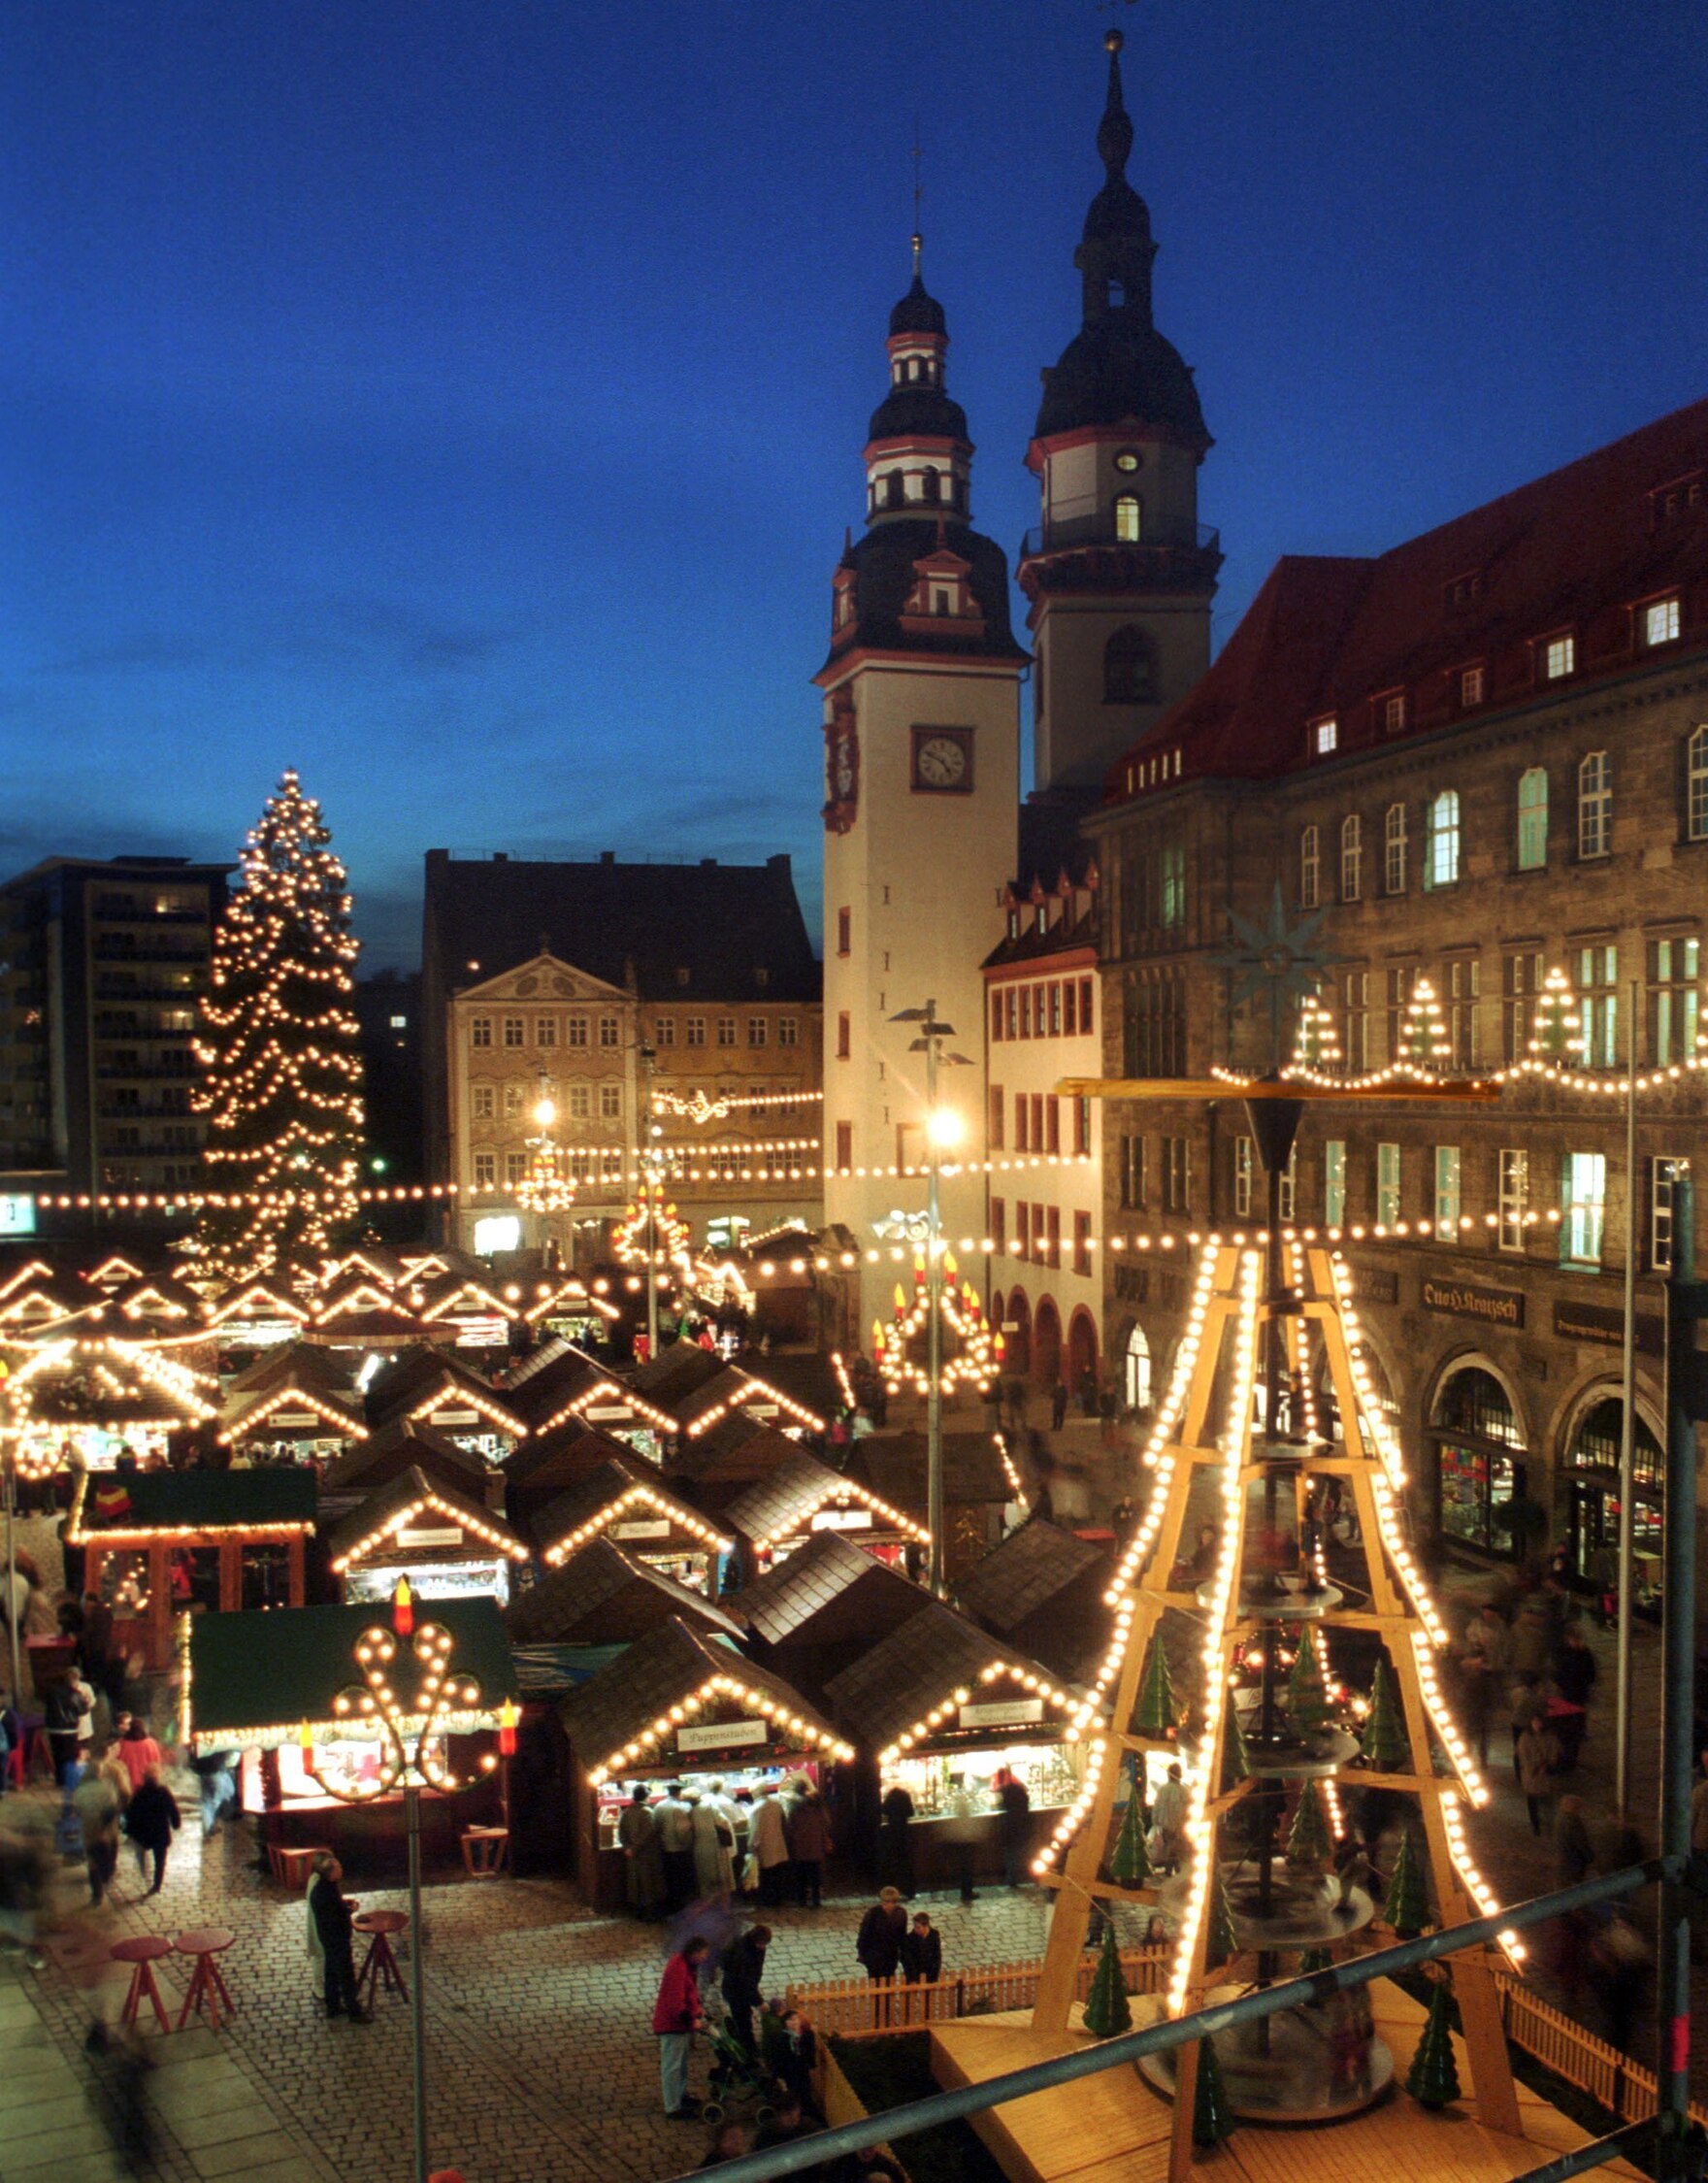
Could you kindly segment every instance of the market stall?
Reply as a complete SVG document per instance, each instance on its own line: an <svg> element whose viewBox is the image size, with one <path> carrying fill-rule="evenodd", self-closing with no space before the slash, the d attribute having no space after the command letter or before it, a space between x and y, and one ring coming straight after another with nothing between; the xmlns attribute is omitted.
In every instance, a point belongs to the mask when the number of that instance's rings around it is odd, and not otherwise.
<svg viewBox="0 0 1708 2183"><path fill-rule="evenodd" d="M672 1617L680 1617L693 1628L739 1641L743 1626L703 1593L681 1585L665 1570L617 1545L608 1534L589 1538L541 1580L511 1599L506 1623L515 1642L532 1645L630 1645Z"/></svg>
<svg viewBox="0 0 1708 2183"><path fill-rule="evenodd" d="M834 1531L818 1533L765 1575L722 1603L746 1628L752 1656L820 1703L828 1682L894 1630L918 1613L927 1596L914 1580Z"/></svg>
<svg viewBox="0 0 1708 2183"><path fill-rule="evenodd" d="M327 1353L299 1342L278 1350L232 1381L216 1425L216 1440L248 1460L287 1460L330 1466L351 1445L369 1437L359 1394Z"/></svg>
<svg viewBox="0 0 1708 2183"><path fill-rule="evenodd" d="M961 1609L993 1635L1063 1677L1071 1679L1107 1641L1109 1611L1104 1599L1111 1564L1110 1552L1046 1520L1033 1519L1020 1526L958 1580L955 1597Z"/></svg>
<svg viewBox="0 0 1708 2183"><path fill-rule="evenodd" d="M676 1582L697 1593L715 1592L722 1562L733 1550L735 1540L675 1496L640 1460L612 1457L539 1514L531 1533L547 1568L558 1567L595 1536L605 1535L627 1552L669 1573Z"/></svg>
<svg viewBox="0 0 1708 2183"><path fill-rule="evenodd" d="M1002 1539L1003 1509L1019 1493L1019 1481L997 1435L985 1430L951 1430L943 1435L944 1562L951 1586L956 1584ZM857 1440L848 1458L849 1474L866 1480L872 1490L921 1524L927 1520L928 1452L924 1433L910 1431Z"/></svg>
<svg viewBox="0 0 1708 2183"><path fill-rule="evenodd" d="M400 1863L404 1851L401 1790L349 1805L328 1795L307 1769L305 1742L321 1776L352 1787L378 1776L385 1748L383 1724L347 1704L363 1684L357 1648L370 1629L392 1630L392 1614L373 1605L340 1605L197 1616L187 1634L182 1707L183 1739L198 1752L236 1751L242 1808L257 1817L268 1849L327 1843L345 1861ZM455 1701L442 1716L443 1757L453 1774L473 1784L456 1796L422 1798L423 1836L430 1850L452 1855L461 1830L498 1815L499 1788L484 1761L496 1762L501 1711L519 1696L498 1604L485 1597L433 1602L426 1617L448 1632L453 1642L440 1680L456 1685ZM387 1678L396 1731L408 1738L420 1733L426 1710L424 1684L429 1669L410 1638L399 1637Z"/></svg>
<svg viewBox="0 0 1708 2183"><path fill-rule="evenodd" d="M730 1796L744 1787L757 1799L766 1787L799 1774L816 1783L828 1763L852 1761L854 1751L790 1684L744 1659L737 1647L673 1617L632 1646L561 1704L560 1716L573 1752L577 1880L590 1903L615 1908L624 1899L617 1819L634 1784L676 1780L705 1792L717 1776Z"/></svg>
<svg viewBox="0 0 1708 2183"><path fill-rule="evenodd" d="M0 1340L0 1353L8 1365L7 1394L11 1443L20 1475L42 1478L60 1469L105 1472L133 1457L141 1464L166 1461L174 1438L197 1431L217 1413L218 1384L172 1353L142 1341L79 1327L78 1331L44 1334L26 1346L15 1346L10 1336Z"/></svg>
<svg viewBox="0 0 1708 2183"><path fill-rule="evenodd" d="M173 1660L173 1622L180 1611L233 1612L246 1607L301 1607L305 1599L305 1546L314 1528L318 1493L313 1470L271 1467L252 1471L153 1471L79 1479L66 1539L84 1553L84 1588L114 1604L117 1620L128 1607L149 1670L165 1670Z"/></svg>
<svg viewBox="0 0 1708 2183"><path fill-rule="evenodd" d="M331 1571L341 1581L345 1604L381 1604L392 1599L400 1578L407 1579L412 1596L424 1602L487 1595L503 1606L509 1599L513 1571L530 1560L528 1547L509 1526L479 1504L412 1467L370 1496L339 1524L328 1540Z"/></svg>
<svg viewBox="0 0 1708 2183"><path fill-rule="evenodd" d="M559 1342L525 1360L506 1377L503 1399L528 1422L531 1434L543 1437L575 1426L604 1431L655 1462L675 1429L670 1413L616 1378L605 1366L566 1342Z"/></svg>
<svg viewBox="0 0 1708 2183"><path fill-rule="evenodd" d="M913 1871L923 1888L959 1885L967 1857L974 1877L992 1877L1003 1870L1002 1824L997 1791L1005 1775L1018 1780L1031 1801L1024 1854L1030 1857L1078 1792L1081 1757L1073 1738L1074 1699L1042 1668L994 1639L945 1604L931 1601L830 1682L824 1695L831 1719L862 1755L854 1770L853 1805L858 1843L868 1856L875 1852L880 1800L893 1786L905 1790L915 1809L910 1834Z"/></svg>
<svg viewBox="0 0 1708 2183"><path fill-rule="evenodd" d="M740 1539L752 1571L762 1573L820 1532L834 1531L883 1560L901 1563L909 1547L927 1550L931 1536L924 1526L859 1480L838 1472L805 1450L799 1450L763 1478L731 1501L722 1518Z"/></svg>
<svg viewBox="0 0 1708 2183"><path fill-rule="evenodd" d="M399 1422L435 1431L492 1464L501 1464L528 1434L528 1425L480 1374L432 1349L413 1348L382 1366L371 1383L368 1396L370 1415L377 1426Z"/></svg>
<svg viewBox="0 0 1708 2183"><path fill-rule="evenodd" d="M496 1506L502 1503L502 1474L491 1470L482 1458L427 1427L397 1421L372 1431L367 1439L350 1446L325 1472L322 1485L322 1511L331 1520L340 1521L377 1489L393 1482L413 1467L432 1480L483 1505Z"/></svg>
<svg viewBox="0 0 1708 2183"><path fill-rule="evenodd" d="M302 1340L312 1318L309 1308L283 1286L253 1281L231 1288L212 1305L208 1319L218 1344L218 1363L221 1373L243 1373L248 1367Z"/></svg>

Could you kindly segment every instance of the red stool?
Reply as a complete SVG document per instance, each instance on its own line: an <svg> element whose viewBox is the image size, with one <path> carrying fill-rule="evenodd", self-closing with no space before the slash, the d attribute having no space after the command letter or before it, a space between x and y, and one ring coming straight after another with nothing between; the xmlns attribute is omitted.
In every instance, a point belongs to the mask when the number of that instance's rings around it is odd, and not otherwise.
<svg viewBox="0 0 1708 2183"><path fill-rule="evenodd" d="M172 2032L173 2025L154 1975L152 1965L173 1953L173 1943L161 1935L146 1935L123 1938L112 1944L108 1952L111 1960L131 1966L130 1983L121 2014L121 2024L126 2028L134 2027L144 2001L151 2004L161 2032Z"/></svg>
<svg viewBox="0 0 1708 2183"><path fill-rule="evenodd" d="M354 1930L371 1935L369 1949L357 1976L356 1987L358 2000L364 2000L371 2009L374 2005L382 1979L387 1991L394 1991L408 2000L408 1991L401 1976L391 1945L391 1936L407 1930L410 1922L407 1913L393 1910L378 1910L359 1914L352 1921Z"/></svg>
<svg viewBox="0 0 1708 2183"><path fill-rule="evenodd" d="M222 2029L218 2005L222 2002L228 2014L235 2015L235 2006L214 1958L234 1944L235 1935L226 1929L197 1929L178 1935L172 1944L177 1953L195 1958L195 1968L176 2028L182 2030L194 2013L205 2012L214 2031Z"/></svg>

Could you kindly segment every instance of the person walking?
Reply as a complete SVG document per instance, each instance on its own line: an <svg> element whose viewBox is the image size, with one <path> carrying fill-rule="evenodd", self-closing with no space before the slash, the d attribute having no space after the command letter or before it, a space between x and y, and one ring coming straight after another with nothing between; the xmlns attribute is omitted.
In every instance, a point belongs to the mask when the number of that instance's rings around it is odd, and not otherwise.
<svg viewBox="0 0 1708 2183"><path fill-rule="evenodd" d="M81 1693L85 1689L70 1670L64 1670L47 1685L43 1699L44 1722L57 1783L68 1791L75 1780L80 1761L82 1718L89 1708Z"/></svg>
<svg viewBox="0 0 1708 2183"><path fill-rule="evenodd" d="M1176 1761L1168 1766L1166 1777L1158 1790L1152 1805L1152 1855L1160 1869L1172 1872L1181 1860L1185 1845L1185 1828L1190 1806L1180 1764Z"/></svg>
<svg viewBox="0 0 1708 2183"><path fill-rule="evenodd" d="M175 1797L162 1780L159 1766L148 1767L124 1814L124 1828L136 1855L140 1878L147 1876L148 1858L152 1857L153 1879L146 1891L148 1897L160 1893L173 1836L181 1824L181 1815Z"/></svg>
<svg viewBox="0 0 1708 2183"><path fill-rule="evenodd" d="M1556 1719L1561 1753L1560 1770L1568 1775L1575 1771L1588 1727L1588 1709L1597 1673L1597 1662L1581 1628L1574 1624L1566 1628L1554 1665L1553 1677L1561 1709Z"/></svg>
<svg viewBox="0 0 1708 2183"><path fill-rule="evenodd" d="M787 1834L795 1876L797 1902L801 1907L821 1908L822 1868L833 1847L826 1809L817 1791L809 1788L797 1803Z"/></svg>
<svg viewBox="0 0 1708 2183"><path fill-rule="evenodd" d="M211 1838L223 1816L238 1817L239 1796L234 1769L240 1756L235 1750L226 1749L194 1754L190 1763L198 1781L201 1823L204 1840Z"/></svg>
<svg viewBox="0 0 1708 2183"><path fill-rule="evenodd" d="M901 1942L901 1967L905 1983L935 1982L941 1977L942 1956L941 1936L933 1926L928 1912L916 1912Z"/></svg>
<svg viewBox="0 0 1708 2183"><path fill-rule="evenodd" d="M1064 1427L1068 1402L1068 1392L1065 1381L1058 1377L1052 1386L1050 1395L1051 1412L1051 1429L1059 1433Z"/></svg>
<svg viewBox="0 0 1708 2183"><path fill-rule="evenodd" d="M692 2036L705 2020L698 1983L700 1968L709 1951L706 1937L696 1935L667 1961L656 1997L651 2027L659 2041L662 2099L667 2119L690 2121L700 2113L700 2103L687 2090Z"/></svg>
<svg viewBox="0 0 1708 2183"><path fill-rule="evenodd" d="M776 1906L782 1902L790 1863L786 1817L775 1783L770 1783L756 1804L751 1823L752 1853L759 1868L759 1901L762 1905Z"/></svg>
<svg viewBox="0 0 1708 2183"><path fill-rule="evenodd" d="M771 1928L758 1923L731 1939L724 1951L719 1964L721 1993L729 2015L731 2030L750 2057L758 2054L753 2013L762 2005L762 1981L767 1951L772 1938Z"/></svg>
<svg viewBox="0 0 1708 2183"><path fill-rule="evenodd" d="M1515 1755L1520 1789L1526 1800L1532 1835L1540 1838L1543 1832L1542 1819L1544 1806L1554 1793L1554 1771L1559 1760L1559 1744L1543 1713L1536 1711L1517 1739Z"/></svg>
<svg viewBox="0 0 1708 2183"><path fill-rule="evenodd" d="M878 1853L880 1878L884 1884L894 1885L904 1900L915 1892L912 1851L911 1826L915 1815L915 1807L909 1792L898 1782L884 1794L881 1803Z"/></svg>
<svg viewBox="0 0 1708 2183"><path fill-rule="evenodd" d="M1001 1836L1005 1883L1010 1890L1017 1890L1022 1883L1025 1862L1031 1839L1031 1809L1029 1793L1010 1770L1003 1768L998 1777L996 1785L1001 1817Z"/></svg>
<svg viewBox="0 0 1708 2183"><path fill-rule="evenodd" d="M892 1981L902 1961L902 1942L907 1931L907 1917L897 1890L890 1886L881 1890L878 1901L867 1909L857 1933L856 1955L871 1981Z"/></svg>
<svg viewBox="0 0 1708 2183"><path fill-rule="evenodd" d="M119 1823L124 1801L105 1765L87 1767L70 1797L80 1824L92 1906L103 1904L115 1870L119 1847Z"/></svg>
<svg viewBox="0 0 1708 2183"><path fill-rule="evenodd" d="M141 1786L150 1767L160 1769L164 1764L164 1755L159 1744L148 1732L146 1722L133 1713L125 1716L119 1734L118 1756L130 1776L133 1796Z"/></svg>
<svg viewBox="0 0 1708 2183"><path fill-rule="evenodd" d="M1560 1798L1553 1835L1554 1886L1562 1889L1573 1886L1589 1875L1593 1864L1593 1849L1585 1820L1582 1799L1573 1793Z"/></svg>
<svg viewBox="0 0 1708 2183"><path fill-rule="evenodd" d="M1510 1661L1510 1635L1503 1616L1492 1603L1485 1603L1469 1626L1460 1657L1467 1730L1483 1766L1487 1766L1490 1726L1504 1684Z"/></svg>
<svg viewBox="0 0 1708 2183"><path fill-rule="evenodd" d="M1515 1675L1508 1689L1507 1705L1513 1752L1514 1774L1522 1793L1522 1774L1518 1758L1518 1743L1537 1712L1547 1713L1539 1677L1527 1671Z"/></svg>
<svg viewBox="0 0 1708 2183"><path fill-rule="evenodd" d="M343 1892L343 1868L332 1854L324 1851L313 1860L306 1901L310 1924L310 1955L320 1964L325 2011L328 2020L344 2015L360 2024L371 2020L360 2003L353 1955L353 1926L351 1909Z"/></svg>
<svg viewBox="0 0 1708 2183"><path fill-rule="evenodd" d="M664 1871L667 1908L674 1913L693 1900L695 1883L694 1829L692 1808L684 1800L680 1781L669 1782L655 1814Z"/></svg>
<svg viewBox="0 0 1708 2183"><path fill-rule="evenodd" d="M624 1859L625 1892L629 1907L640 1918L650 1922L662 1914L666 1900L665 1869L657 1820L650 1806L644 1785L637 1784L631 1801L618 1817L617 1836Z"/></svg>

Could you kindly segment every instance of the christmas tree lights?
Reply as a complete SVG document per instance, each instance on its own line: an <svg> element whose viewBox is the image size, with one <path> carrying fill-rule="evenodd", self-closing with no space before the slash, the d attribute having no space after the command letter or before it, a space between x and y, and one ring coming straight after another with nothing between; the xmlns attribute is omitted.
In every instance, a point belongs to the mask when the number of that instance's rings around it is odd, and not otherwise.
<svg viewBox="0 0 1708 2183"><path fill-rule="evenodd" d="M295 770L286 772L245 844L240 885L215 935L211 978L193 1049L203 1074L191 1101L208 1121L204 1164L214 1191L236 1194L235 1205L201 1202L194 1246L200 1269L236 1282L273 1274L299 1280L328 1254L333 1235L355 1216L363 1114L359 1024L349 1004L359 944L350 930L350 895L317 803L304 795Z"/></svg>
<svg viewBox="0 0 1708 2183"><path fill-rule="evenodd" d="M983 1393L1002 1367L1003 1338L990 1326L971 1283L959 1281L957 1263L952 1253L943 1253L940 1306L943 1325L955 1338L954 1353L943 1355L939 1376L942 1393L964 1383ZM930 1393L930 1366L917 1360L913 1345L929 1335L931 1297L925 1256L915 1253L913 1294L910 1300L902 1282L896 1285L894 1316L888 1326L880 1319L873 1322L874 1359L891 1394L906 1386L921 1395Z"/></svg>

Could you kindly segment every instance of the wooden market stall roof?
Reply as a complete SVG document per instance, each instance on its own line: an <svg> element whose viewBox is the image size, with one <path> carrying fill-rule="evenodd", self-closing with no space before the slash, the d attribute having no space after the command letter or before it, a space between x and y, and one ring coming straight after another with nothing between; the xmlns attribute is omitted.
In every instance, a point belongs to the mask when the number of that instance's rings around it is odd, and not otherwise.
<svg viewBox="0 0 1708 2183"><path fill-rule="evenodd" d="M904 1534L923 1543L930 1543L928 1531L863 1482L838 1472L805 1450L797 1448L789 1462L783 1463L730 1503L725 1512L728 1523L761 1549L809 1529L816 1514L827 1507L863 1505L871 1517L870 1529Z"/></svg>
<svg viewBox="0 0 1708 2183"><path fill-rule="evenodd" d="M337 1458L326 1474L325 1491L328 1497L361 1495L393 1480L413 1466L452 1491L466 1491L484 1499L488 1468L481 1457L430 1428L399 1420L374 1430L368 1439L352 1445Z"/></svg>
<svg viewBox="0 0 1708 2183"><path fill-rule="evenodd" d="M1105 1564L1105 1550L1046 1520L1033 1519L1020 1526L960 1578L955 1590L961 1610L999 1635L1009 1636L1059 1596Z"/></svg>
<svg viewBox="0 0 1708 2183"><path fill-rule="evenodd" d="M332 1572L341 1575L356 1565L376 1559L394 1559L411 1551L398 1537L428 1514L464 1533L464 1549L482 1559L492 1554L520 1564L530 1558L529 1548L504 1519L487 1511L484 1505L429 1477L419 1467L411 1466L364 1501L333 1529L328 1543Z"/></svg>
<svg viewBox="0 0 1708 2183"><path fill-rule="evenodd" d="M703 1712L724 1705L750 1709L800 1740L795 1747L815 1746L831 1758L851 1759L854 1753L828 1722L780 1677L748 1662L732 1643L701 1634L681 1618L672 1618L628 1648L623 1655L562 1703L559 1715L582 1770L594 1786L629 1766L647 1765L668 1757L676 1728Z"/></svg>
<svg viewBox="0 0 1708 2183"><path fill-rule="evenodd" d="M867 1479L875 1492L924 1520L927 1504L927 1446L925 1435L911 1430L893 1435L873 1435L857 1441L849 1453L849 1473ZM1005 1467L1002 1450L994 1433L980 1430L945 1433L943 1439L944 1500L948 1506L1000 1506L1018 1497L1019 1487Z"/></svg>
<svg viewBox="0 0 1708 2183"><path fill-rule="evenodd" d="M637 1474L660 1478L657 1467L636 1456L628 1444L604 1431L574 1419L548 1433L533 1435L513 1451L504 1465L504 1482L507 1509L512 1524L539 1542L534 1531L535 1519L564 1494L576 1490L586 1478L609 1461L637 1464Z"/></svg>
<svg viewBox="0 0 1708 2183"><path fill-rule="evenodd" d="M655 1405L669 1409L726 1370L724 1359L714 1351L702 1348L697 1342L680 1340L661 1347L657 1354L626 1374L628 1384Z"/></svg>
<svg viewBox="0 0 1708 2183"><path fill-rule="evenodd" d="M792 1643L827 1645L857 1637L871 1642L919 1611L929 1596L905 1574L870 1555L836 1532L822 1532L724 1604L767 1644L774 1647Z"/></svg>
<svg viewBox="0 0 1708 2183"><path fill-rule="evenodd" d="M716 1373L701 1379L695 1386L664 1401L680 1430L690 1439L697 1439L737 1409L744 1409L755 1417L822 1433L829 1420L764 1376L728 1363Z"/></svg>
<svg viewBox="0 0 1708 2183"><path fill-rule="evenodd" d="M590 1538L627 1521L667 1520L680 1540L679 1551L728 1553L735 1540L670 1490L659 1473L640 1459L629 1459L613 1453L580 1483L542 1509L531 1527L531 1536L547 1563L556 1566Z"/></svg>
<svg viewBox="0 0 1708 2183"><path fill-rule="evenodd" d="M335 1391L310 1372L287 1372L276 1377L273 1383L230 1395L217 1422L216 1437L221 1445L235 1445L259 1434L274 1439L305 1437L316 1439L363 1440L369 1437L359 1401L347 1392Z"/></svg>
<svg viewBox="0 0 1708 2183"><path fill-rule="evenodd" d="M321 1741L348 1734L349 1724L337 1718L334 1702L340 1693L361 1685L354 1649L367 1629L385 1625L384 1609L357 1604L199 1615L191 1620L184 1709L189 1738L198 1749L275 1745L293 1741L305 1720ZM480 1597L424 1603L417 1626L440 1623L454 1638L448 1676L477 1684L477 1702L446 1718L451 1734L497 1726L498 1705L517 1697L517 1682L497 1602ZM419 1720L418 1689L425 1671L410 1640L399 1639L390 1676L406 1720Z"/></svg>
<svg viewBox="0 0 1708 2183"><path fill-rule="evenodd" d="M370 1391L369 1407L374 1423L381 1425L396 1421L426 1424L471 1410L484 1428L518 1441L527 1436L530 1426L482 1375L431 1348L422 1346L403 1351L397 1363L378 1375Z"/></svg>
<svg viewBox="0 0 1708 2183"><path fill-rule="evenodd" d="M512 1599L505 1618L513 1639L520 1643L632 1643L673 1616L734 1640L741 1637L741 1624L719 1606L601 1536L585 1542L540 1582Z"/></svg>
<svg viewBox="0 0 1708 2183"><path fill-rule="evenodd" d="M802 1452L801 1445L763 1421L752 1419L746 1411L739 1408L718 1421L704 1436L677 1443L665 1454L664 1467L673 1478L704 1488L727 1505L734 1492L770 1476L777 1468L793 1462Z"/></svg>
<svg viewBox="0 0 1708 2183"><path fill-rule="evenodd" d="M1066 1717L1071 1715L1075 1702L1043 1668L995 1638L942 1602L928 1600L917 1612L831 1680L824 1693L832 1715L844 1735L884 1760L956 1717L961 1705L979 1703L1002 1689L1016 1688L1027 1697L1037 1696Z"/></svg>
<svg viewBox="0 0 1708 2183"><path fill-rule="evenodd" d="M120 1435L128 1431L171 1431L207 1422L217 1413L217 1382L146 1343L85 1330L34 1346L14 1361L8 1387L14 1423L23 1430L72 1433L91 1426Z"/></svg>
<svg viewBox="0 0 1708 2183"><path fill-rule="evenodd" d="M318 1483L311 1468L270 1466L246 1470L167 1470L82 1476L72 1509L68 1537L72 1543L122 1549L162 1540L183 1543L236 1537L261 1541L306 1535L314 1529Z"/></svg>
<svg viewBox="0 0 1708 2183"><path fill-rule="evenodd" d="M361 1399L355 1388L353 1364L338 1353L304 1340L296 1340L267 1348L226 1383L227 1400L269 1390L287 1382L305 1390L311 1388L361 1411Z"/></svg>

